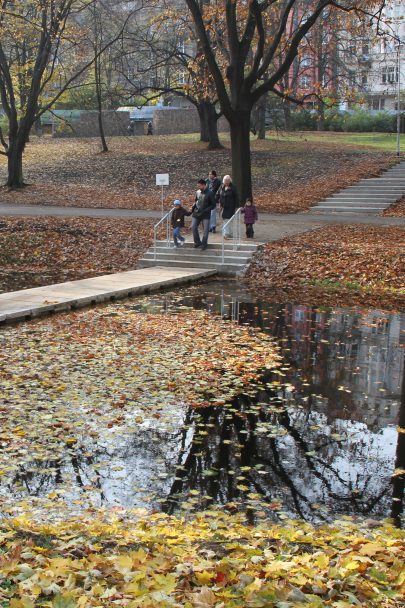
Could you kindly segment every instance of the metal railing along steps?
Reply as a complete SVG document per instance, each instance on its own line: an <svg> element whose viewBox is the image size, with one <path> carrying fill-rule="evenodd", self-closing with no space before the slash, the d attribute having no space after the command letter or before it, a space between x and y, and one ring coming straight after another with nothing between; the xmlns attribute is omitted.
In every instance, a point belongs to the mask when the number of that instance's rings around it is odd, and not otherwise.
<svg viewBox="0 0 405 608"><path fill-rule="evenodd" d="M143 268L156 266L169 267L197 268L217 271L218 273L235 275L244 273L250 261L252 256L258 249L258 243L242 242L242 234L241 212L239 208L231 219L225 221L219 234L220 242L209 242L206 250L195 248L191 236L183 247L175 247L172 239L171 218L172 210L162 217L154 228L154 242L152 246L138 262L138 267ZM226 232L232 233L229 239L225 239ZM161 238L158 238L159 233Z"/></svg>

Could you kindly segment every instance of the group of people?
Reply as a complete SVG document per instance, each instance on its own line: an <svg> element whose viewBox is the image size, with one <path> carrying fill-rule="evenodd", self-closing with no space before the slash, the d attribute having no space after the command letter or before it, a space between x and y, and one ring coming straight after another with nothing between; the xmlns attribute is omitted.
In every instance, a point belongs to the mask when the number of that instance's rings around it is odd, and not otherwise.
<svg viewBox="0 0 405 608"><path fill-rule="evenodd" d="M207 249L209 233L215 233L217 225L217 214L221 216L224 223L223 230L224 238L232 238L230 223L226 222L232 217L240 206L238 192L229 175L225 175L222 181L218 178L215 170L211 170L207 179L198 179L198 189L196 193L195 200L190 210L183 207L180 200L176 199L173 204L175 208L172 213L171 220L173 231L173 239L175 247L180 247L184 245L185 239L180 232L185 225L184 217L192 215L192 231L195 248ZM254 231L253 227L258 218L257 210L253 203L252 199L248 198L241 210L246 228L246 238L254 238ZM200 226L202 226L202 239L200 235Z"/></svg>

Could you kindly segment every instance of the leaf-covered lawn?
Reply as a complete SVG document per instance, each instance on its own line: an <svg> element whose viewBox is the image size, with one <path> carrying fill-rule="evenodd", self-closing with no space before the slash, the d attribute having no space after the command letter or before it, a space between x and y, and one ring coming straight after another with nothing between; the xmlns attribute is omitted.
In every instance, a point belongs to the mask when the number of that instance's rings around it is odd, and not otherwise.
<svg viewBox="0 0 405 608"><path fill-rule="evenodd" d="M389 216L400 217L405 216L405 196L398 201L383 212L384 217L385 216Z"/></svg>
<svg viewBox="0 0 405 608"><path fill-rule="evenodd" d="M110 138L110 153L99 154L100 145L97 139L58 140L47 137L40 139L32 137L24 158L25 178L31 185L20 192L1 192L2 201L7 202L86 207L107 207L161 209L161 191L155 185L155 174L169 172L170 186L165 193L167 207L175 197L190 203L194 198L198 178L206 176L211 168L216 169L220 177L231 172L231 159L228 136L224 136L225 150L207 151L206 145L184 136L157 136L153 137ZM252 140L252 167L255 201L261 211L290 213L305 209L335 191L363 177L375 175L392 162L392 155L376 150L344 146L333 143L269 139L264 141ZM0 183L6 179L6 161L0 158Z"/></svg>
<svg viewBox="0 0 405 608"><path fill-rule="evenodd" d="M1 218L0 223L0 292L45 285L134 269L139 258L151 243L153 236L153 220L145 219L124 220L116 218L112 219L68 218Z"/></svg>
<svg viewBox="0 0 405 608"><path fill-rule="evenodd" d="M284 525L275 525L265 521L254 526L248 525L240 518L217 510L196 515L193 519L174 518L161 514L139 514L137 519L128 522L123 516L101 517L94 513L81 521L73 520L42 526L23 517L0 526L0 604L5 608L79 608L125 606L129 608L313 608L336 607L391 608L404 606L405 578L403 533L387 524L376 527L368 522L357 524L346 519L317 528L301 521L286 521Z"/></svg>
<svg viewBox="0 0 405 608"><path fill-rule="evenodd" d="M279 289L284 292L284 297L290 298L295 302L317 304L339 304L372 306L401 309L405 304L405 229L392 226L388 227L362 226L331 226L299 235L285 238L278 242L266 244L249 269L245 280L254 288L272 291Z"/></svg>

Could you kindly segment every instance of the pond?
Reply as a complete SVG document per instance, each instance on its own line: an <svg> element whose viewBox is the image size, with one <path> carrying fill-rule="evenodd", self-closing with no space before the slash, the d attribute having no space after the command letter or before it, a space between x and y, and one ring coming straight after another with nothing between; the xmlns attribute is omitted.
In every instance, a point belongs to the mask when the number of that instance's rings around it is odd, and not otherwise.
<svg viewBox="0 0 405 608"><path fill-rule="evenodd" d="M214 282L117 304L116 309L145 314L181 313L184 322L193 320L196 308L206 311L211 315L245 327L256 327L273 337L282 354L281 367L266 372L265 384L259 391L237 395L222 407L192 408L186 400L169 398L163 403L161 395L144 395L151 400L153 414L148 417L133 407L130 424L127 419L116 429L112 423L99 431L81 433L78 420L77 437L67 441L64 455L26 458L23 466L11 465L0 480L0 505L5 514L20 512L30 505L38 506L47 500L49 509L61 499L67 508L112 507L118 510L145 507L173 513L180 509L191 510L220 505L232 512L245 509L253 517L270 517L275 520L296 517L312 521L329 520L339 514L376 518L395 516L399 522L403 501L403 476L397 474L404 465L404 433L397 433L398 421L404 418L405 405L401 394L404 372L405 314L386 313L377 310L331 309L260 300L236 282ZM0 444L6 453L7 448L0 431ZM202 381L211 381L202 371ZM35 403L25 405L35 409Z"/></svg>

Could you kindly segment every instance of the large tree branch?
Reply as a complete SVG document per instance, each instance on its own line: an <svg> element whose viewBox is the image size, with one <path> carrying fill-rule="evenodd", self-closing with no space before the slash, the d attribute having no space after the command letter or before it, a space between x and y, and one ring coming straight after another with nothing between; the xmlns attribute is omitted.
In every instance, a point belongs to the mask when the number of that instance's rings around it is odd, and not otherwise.
<svg viewBox="0 0 405 608"><path fill-rule="evenodd" d="M199 6L196 0L186 0L187 5L192 15L196 28L198 37L208 63L212 75L214 79L221 108L225 115L231 113L231 104L224 80L217 62L206 31L201 11Z"/></svg>
<svg viewBox="0 0 405 608"><path fill-rule="evenodd" d="M320 0L316 9L308 18L297 30L292 39L284 59L271 77L266 80L263 84L256 88L252 94L252 99L255 102L265 93L271 90L289 69L298 53L298 48L301 41L313 26L324 9L330 2L330 0Z"/></svg>
<svg viewBox="0 0 405 608"><path fill-rule="evenodd" d="M260 68L257 72L257 78L261 78L265 74L269 67L280 44L282 38L287 26L290 17L290 13L293 7L297 0L288 0L287 4L283 11L278 29L275 35L274 39L272 43L269 47L262 60Z"/></svg>

